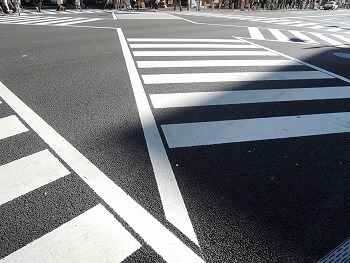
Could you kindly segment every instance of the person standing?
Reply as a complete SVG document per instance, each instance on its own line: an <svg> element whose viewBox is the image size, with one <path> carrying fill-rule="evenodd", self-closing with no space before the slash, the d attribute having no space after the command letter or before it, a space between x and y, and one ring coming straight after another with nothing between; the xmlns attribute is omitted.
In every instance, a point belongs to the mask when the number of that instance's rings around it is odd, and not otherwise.
<svg viewBox="0 0 350 263"><path fill-rule="evenodd" d="M2 6L1 6L3 10L4 13L6 14L10 14L9 10L8 1L9 0L2 0Z"/></svg>
<svg viewBox="0 0 350 263"><path fill-rule="evenodd" d="M175 12L176 10L177 5L179 5L180 11L182 11L181 2L181 0L175 0L174 9Z"/></svg>
<svg viewBox="0 0 350 263"><path fill-rule="evenodd" d="M42 0L33 0L33 2L37 12L41 12L41 10Z"/></svg>
<svg viewBox="0 0 350 263"><path fill-rule="evenodd" d="M66 10L64 6L63 5L63 0L57 0L57 6L58 4L57 11L65 11Z"/></svg>

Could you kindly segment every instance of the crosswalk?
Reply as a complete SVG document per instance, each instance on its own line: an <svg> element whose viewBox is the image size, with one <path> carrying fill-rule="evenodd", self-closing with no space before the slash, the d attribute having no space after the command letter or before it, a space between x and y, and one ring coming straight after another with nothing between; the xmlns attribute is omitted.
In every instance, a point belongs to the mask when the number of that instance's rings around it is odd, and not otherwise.
<svg viewBox="0 0 350 263"><path fill-rule="evenodd" d="M263 115L268 113L261 112L255 117L237 119L226 116L216 116L214 120L210 111L215 111L217 106L224 106L228 111L232 111L231 106L240 105L251 105L252 110L263 104L288 104L302 102L306 104L319 103L323 101L334 101L350 98L350 81L316 67L240 39L194 39L160 38L128 38L127 40L145 92L148 97L158 124L163 134L169 150L191 147L194 152L202 146L214 146L219 147L224 144L247 143L259 141L274 141L302 137L306 139L314 136L349 133L350 112L326 112L319 109L319 112L294 115ZM196 114L190 117L183 117L190 115L193 109L201 107L203 113L209 116ZM350 260L350 255L344 255L342 250L342 255L346 260ZM220 45L220 51L215 51L215 45ZM159 117L164 113L168 114L166 118Z"/></svg>
<svg viewBox="0 0 350 263"><path fill-rule="evenodd" d="M346 25L342 26L332 24L326 25L327 21L322 22L316 21L312 22L303 20L298 20L294 18L275 18L263 17L244 15L232 15L224 14L210 13L206 13L186 12L181 15L189 16L212 17L216 17L220 18L238 20L243 21L254 22L258 22L264 24L286 25L292 27L312 29L322 30L326 32L350 35L349 29Z"/></svg>
<svg viewBox="0 0 350 263"><path fill-rule="evenodd" d="M16 251L0 259L1 262L105 262L121 262L141 247L140 243L124 228L104 206L98 204L83 213ZM28 154L23 157L11 161L7 163L0 163L0 212L3 208L3 205L17 199L25 196L42 187L46 187L60 179L72 175L72 172L54 154L50 148L43 148L42 150ZM11 115L0 118L0 143L11 140L15 142L27 133L34 133L15 115ZM6 103L0 101L0 113L5 110ZM4 245L8 247L12 245L3 243L1 247ZM55 211L53 210L53 216L55 216ZM1 233L5 233L3 228ZM22 149L19 145L18 149Z"/></svg>
<svg viewBox="0 0 350 263"><path fill-rule="evenodd" d="M43 9L42 11L41 9L41 14L50 14L54 15L61 14L107 14L113 12L110 10L92 9L83 9L82 11L73 9L67 9L64 11L47 10ZM24 14L30 14L38 15L38 13L34 10L25 9L23 13Z"/></svg>
<svg viewBox="0 0 350 263"><path fill-rule="evenodd" d="M278 54L244 42L236 39L232 40L222 40L219 52L214 50L220 40L211 46L212 39L203 39L199 40L202 44L196 44L198 40L170 39L142 39L128 38L129 45L140 71L143 82L146 87L154 85L166 86L167 94L150 94L150 96L154 109L182 107L209 107L215 105L227 105L247 103L256 103L290 101L334 99L349 98L348 92L350 88L347 84L338 87L330 86L323 86L322 81L335 79L335 77L319 70L313 70L296 61L285 59ZM346 124L350 117L350 113L323 113L311 115L274 117L242 120L230 120L211 122L163 124L162 128L169 147L173 148L261 140L350 132ZM189 93L173 93L171 88L181 84L225 83L229 82L238 83L276 81L280 82L285 88L289 81L292 85L296 80L317 80L320 86L304 86L299 88L241 91L223 91L197 92L195 86ZM181 69L179 73L167 73L173 68ZM249 67L252 67L258 71L249 71ZM181 68L186 68L186 72L182 72ZM149 50L152 45L151 42L155 50ZM268 68L274 66L279 70ZM331 126L332 120L337 124ZM207 59L215 55L215 59ZM159 69L165 71L159 74ZM234 133L231 127L236 127ZM338 126L341 122L345 126Z"/></svg>
<svg viewBox="0 0 350 263"><path fill-rule="evenodd" d="M36 15L34 16L6 16L0 17L0 24L27 25L35 25L58 26L67 26L85 23L102 20L101 18L93 18L71 17L64 17L42 16Z"/></svg>
<svg viewBox="0 0 350 263"><path fill-rule="evenodd" d="M153 251L169 262L203 262L202 258L195 253L184 241L180 239L136 202L63 138L59 134L0 82L0 137L1 157L8 156L0 159L0 215L6 215L0 227L0 262L121 262L133 255L142 248ZM43 226L39 224L41 217L50 217ZM12 223L16 217L21 217L21 222ZM29 202L35 205L25 212ZM16 213L11 208L11 203L15 203ZM141 244L140 239L147 244L147 248ZM51 200L56 195L60 198ZM84 194L79 198L74 196ZM29 147L22 147L25 143ZM135 232L139 238L135 239ZM7 235L16 239L7 238ZM120 219L115 218L116 213ZM125 228L125 222L129 227ZM99 203L102 199L104 204Z"/></svg>
<svg viewBox="0 0 350 263"><path fill-rule="evenodd" d="M170 14L165 13L161 12L144 12L146 11L141 12L129 10L130 11L117 10L112 13L113 18L117 20L174 20L181 19L177 17Z"/></svg>
<svg viewBox="0 0 350 263"><path fill-rule="evenodd" d="M292 30L287 30L273 29L252 27L248 27L249 36L250 39L263 40L283 42L302 43L307 44L321 45L332 46L343 48L348 48L350 44L350 37L345 36L337 34L325 34L313 32L304 32Z"/></svg>

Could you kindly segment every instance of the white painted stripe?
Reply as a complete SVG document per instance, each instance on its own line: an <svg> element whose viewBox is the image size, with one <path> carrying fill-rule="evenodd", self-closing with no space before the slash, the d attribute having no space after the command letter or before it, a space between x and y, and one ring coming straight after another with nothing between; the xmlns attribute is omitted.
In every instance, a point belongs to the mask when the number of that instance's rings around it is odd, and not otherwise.
<svg viewBox="0 0 350 263"><path fill-rule="evenodd" d="M155 176L163 206L166 218L170 222L196 244L198 245L198 241L194 231L180 191L177 184L176 179L174 174L160 135L150 106L140 78L125 39L122 31L118 29L118 33L123 51L124 56L128 70L138 110L146 141Z"/></svg>
<svg viewBox="0 0 350 263"><path fill-rule="evenodd" d="M341 113L335 113L308 115L253 119L235 120L178 124L162 125L163 132L170 148L186 147L230 143L275 139L299 137L350 132L350 112L343 112Z"/></svg>
<svg viewBox="0 0 350 263"><path fill-rule="evenodd" d="M260 28L252 27L248 27L249 33L251 37L251 38L256 39L264 40L265 39L260 30L258 29Z"/></svg>
<svg viewBox="0 0 350 263"><path fill-rule="evenodd" d="M155 48L153 49L160 48L210 48L231 49L236 49L240 48L245 49L256 49L256 47L251 45L241 45L233 44L235 45L229 44L130 44L130 48L135 49L150 49Z"/></svg>
<svg viewBox="0 0 350 263"><path fill-rule="evenodd" d="M278 41L290 41L290 38L286 37L280 30L274 29L268 29L272 34Z"/></svg>
<svg viewBox="0 0 350 263"><path fill-rule="evenodd" d="M286 22L279 22L275 24L284 25L290 25L294 24L305 23L301 21L290 21Z"/></svg>
<svg viewBox="0 0 350 263"><path fill-rule="evenodd" d="M300 64L290 60L183 60L179 61L137 61L138 68L161 68L192 67L232 67L234 66L239 67L262 66L291 66L300 65Z"/></svg>
<svg viewBox="0 0 350 263"><path fill-rule="evenodd" d="M148 38L128 38L127 41L130 42L192 42L211 43L235 43L242 42L241 40L231 39L184 39L178 38L180 39L172 38Z"/></svg>
<svg viewBox="0 0 350 263"><path fill-rule="evenodd" d="M298 38L307 43L315 44L319 44L318 42L314 40L302 33L298 31L289 30L290 33L294 35Z"/></svg>
<svg viewBox="0 0 350 263"><path fill-rule="evenodd" d="M54 24L57 26L64 26L80 23L84 23L96 21L101 20L100 18L95 18L91 19L84 19L77 21L67 22Z"/></svg>
<svg viewBox="0 0 350 263"><path fill-rule="evenodd" d="M156 74L142 75L145 84L157 84L180 83L224 82L247 81L259 81L282 80L290 80L313 79L326 79L333 78L331 76L318 71L286 71L282 72L240 72L218 73L198 73L176 74Z"/></svg>
<svg viewBox="0 0 350 263"><path fill-rule="evenodd" d="M346 42L346 43L350 43L350 38L345 37L345 36L334 34L332 34L332 36L342 40Z"/></svg>
<svg viewBox="0 0 350 263"><path fill-rule="evenodd" d="M136 202L77 150L17 97L4 85L0 81L0 95L14 111L18 113L31 128L59 155L62 160L76 172L79 177L89 185L94 192L98 195L143 239L153 249L168 262L203 262L202 259L142 207ZM131 56L128 60L130 64ZM123 45L126 45L125 39Z"/></svg>
<svg viewBox="0 0 350 263"><path fill-rule="evenodd" d="M237 104L258 103L274 102L297 101L313 100L334 99L339 99L350 98L350 86L344 86L340 87L309 88L287 89L276 89L260 90L238 91L199 92L187 93L154 94L151 94L150 97L154 108L192 107L195 106L227 105Z"/></svg>
<svg viewBox="0 0 350 263"><path fill-rule="evenodd" d="M38 25L47 25L54 24L58 22L64 22L80 20L82 18L77 18L67 17L65 18L59 17L57 18L49 19L46 21L38 23L35 24Z"/></svg>
<svg viewBox="0 0 350 263"><path fill-rule="evenodd" d="M97 262L101 263L114 262L121 262L135 251L141 247L141 246L123 226L100 204L62 225L56 229L6 257L0 261L5 263L14 262L20 263L35 262L40 263L53 262L69 263L84 262Z"/></svg>
<svg viewBox="0 0 350 263"><path fill-rule="evenodd" d="M268 50L275 54L283 57L294 61L306 66L324 73L335 78L337 78L344 81L348 83L350 83L350 79L348 79L342 76L331 72L306 62L300 60L276 51L269 48L267 48L249 41L242 38L238 38L241 39L243 41L251 44L266 50Z"/></svg>
<svg viewBox="0 0 350 263"><path fill-rule="evenodd" d="M16 116L12 115L12 116L5 117L0 119L0 140L6 138L25 132L29 131L28 130L21 122Z"/></svg>
<svg viewBox="0 0 350 263"><path fill-rule="evenodd" d="M321 25L318 25L309 27L311 29L325 29L326 27Z"/></svg>
<svg viewBox="0 0 350 263"><path fill-rule="evenodd" d="M112 11L112 15L113 19L117 20L117 17L114 11L113 13Z"/></svg>
<svg viewBox="0 0 350 263"><path fill-rule="evenodd" d="M317 25L317 23L303 23L301 24L297 24L291 26L300 27L305 27Z"/></svg>
<svg viewBox="0 0 350 263"><path fill-rule="evenodd" d="M339 42L324 35L319 33L311 32L309 33L315 36L332 45L339 46L341 46L346 47L346 46Z"/></svg>
<svg viewBox="0 0 350 263"><path fill-rule="evenodd" d="M69 174L69 171L47 150L45 150L17 160L4 165L0 166L0 205L12 200L33 190L56 180Z"/></svg>
<svg viewBox="0 0 350 263"><path fill-rule="evenodd" d="M23 22L24 21L19 21L16 23L23 24L32 24L43 23L47 21L49 21L49 23L56 21L63 21L70 20L73 18L56 18L50 17L48 18L42 17L40 18L34 19L30 19L30 20Z"/></svg>
<svg viewBox="0 0 350 263"><path fill-rule="evenodd" d="M275 56L275 54L271 52L267 51L133 51L133 55L137 57L146 56L162 57L181 56L214 56L218 57L219 56Z"/></svg>

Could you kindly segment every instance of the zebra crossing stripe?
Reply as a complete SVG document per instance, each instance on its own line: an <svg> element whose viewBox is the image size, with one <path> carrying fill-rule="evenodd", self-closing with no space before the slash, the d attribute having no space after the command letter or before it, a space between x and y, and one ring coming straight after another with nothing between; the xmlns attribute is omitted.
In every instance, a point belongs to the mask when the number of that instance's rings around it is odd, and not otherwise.
<svg viewBox="0 0 350 263"><path fill-rule="evenodd" d="M274 29L269 29L269 30L275 38L279 41L287 42L288 41L289 43L290 39L291 38L286 37L280 30Z"/></svg>
<svg viewBox="0 0 350 263"><path fill-rule="evenodd" d="M142 75L145 84L159 84L182 83L188 83L223 82L248 81L259 81L282 80L293 80L316 79L328 79L333 77L327 74L317 71L286 71L284 72L239 72L217 73L198 73L176 74L158 74Z"/></svg>
<svg viewBox="0 0 350 263"><path fill-rule="evenodd" d="M92 190L104 200L108 206L112 209L153 249L168 262L204 262L201 258L149 213L87 159L75 148L34 112L5 86L0 81L0 95L12 109L18 113L26 122L60 157L64 161L72 168L80 178L90 186Z"/></svg>
<svg viewBox="0 0 350 263"><path fill-rule="evenodd" d="M319 43L302 33L298 31L289 30L290 33L294 35L298 38L306 43L315 44L319 44Z"/></svg>
<svg viewBox="0 0 350 263"><path fill-rule="evenodd" d="M264 37L259 29L260 28L252 27L248 27L248 30L250 34L251 38L256 39L265 40L265 37Z"/></svg>
<svg viewBox="0 0 350 263"><path fill-rule="evenodd" d="M15 115L13 115L11 116L5 117L0 119L0 140L3 139L19 134L29 131Z"/></svg>
<svg viewBox="0 0 350 263"><path fill-rule="evenodd" d="M302 23L300 24L296 24L292 26L299 27L305 27L317 25L316 23Z"/></svg>
<svg viewBox="0 0 350 263"><path fill-rule="evenodd" d="M237 91L198 92L184 93L151 94L150 97L154 108L164 108L187 107L202 106L225 105L257 103L277 102L296 101L334 99L346 99L350 98L350 86L342 86L340 87L305 88L291 89L280 89Z"/></svg>
<svg viewBox="0 0 350 263"><path fill-rule="evenodd" d="M133 51L133 55L137 57L152 57L150 56L159 57L167 57L188 56L201 56L199 57L208 56L214 56L218 57L219 56L278 56L273 53L269 51Z"/></svg>
<svg viewBox="0 0 350 263"><path fill-rule="evenodd" d="M62 23L58 23L54 25L58 26L64 26L80 23L84 23L96 21L101 20L98 18L95 18L91 19L83 19L75 21L66 22Z"/></svg>
<svg viewBox="0 0 350 263"><path fill-rule="evenodd" d="M64 224L24 247L4 258L0 261L5 263L14 262L20 263L33 262L63 262L67 263L84 262L97 262L101 263L114 262L121 262L134 252L141 247L141 246L123 226L100 204Z"/></svg>
<svg viewBox="0 0 350 263"><path fill-rule="evenodd" d="M57 18L47 19L48 20L41 22L35 24L38 25L50 25L61 22L79 21L85 20L82 18L76 18L68 17L64 18L60 17L61 18Z"/></svg>
<svg viewBox="0 0 350 263"><path fill-rule="evenodd" d="M48 150L45 150L17 160L1 166L0 167L0 205L12 200L16 198L51 182L67 175L70 173Z"/></svg>
<svg viewBox="0 0 350 263"><path fill-rule="evenodd" d="M300 63L294 61L288 60L190 60L172 61L166 60L168 61L138 61L136 62L139 68L171 68L182 67L180 68L187 67L231 67L235 66L238 67L261 66L291 66L300 65Z"/></svg>
<svg viewBox="0 0 350 263"><path fill-rule="evenodd" d="M343 112L339 113L335 113L306 115L281 117L235 120L177 124L161 125L162 129L169 147L172 148L222 144L230 143L289 138L331 134L342 133L346 133L350 132L349 121L350 123L350 112Z"/></svg>
<svg viewBox="0 0 350 263"><path fill-rule="evenodd" d="M343 47L345 47L347 46L343 44L322 34L313 32L311 32L309 33L315 36L332 45Z"/></svg>
<svg viewBox="0 0 350 263"><path fill-rule="evenodd" d="M332 36L342 40L345 41L345 42L350 44L350 38L345 37L345 36L334 34L332 34Z"/></svg>
<svg viewBox="0 0 350 263"><path fill-rule="evenodd" d="M257 49L257 47L250 45L245 44L241 45L233 44L235 45L229 44L130 44L130 48L135 49L139 49L139 48L143 49L147 49L154 48L154 49L159 48L209 48L234 49L240 49L238 48L245 49Z"/></svg>
<svg viewBox="0 0 350 263"><path fill-rule="evenodd" d="M45 24L47 20L48 22L46 23L55 23L56 21L60 21L64 20L65 21L70 20L75 18L56 18L50 17L48 18L42 17L40 18L34 19L30 19L27 21L19 21L15 23L22 24Z"/></svg>
<svg viewBox="0 0 350 263"><path fill-rule="evenodd" d="M128 42L191 42L210 43L238 43L243 42L242 40L232 39L195 39L169 38L127 38Z"/></svg>

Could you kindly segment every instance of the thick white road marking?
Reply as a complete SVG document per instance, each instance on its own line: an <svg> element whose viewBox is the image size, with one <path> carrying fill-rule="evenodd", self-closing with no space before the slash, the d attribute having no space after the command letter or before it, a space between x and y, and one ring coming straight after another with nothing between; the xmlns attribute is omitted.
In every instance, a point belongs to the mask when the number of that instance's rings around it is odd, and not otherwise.
<svg viewBox="0 0 350 263"><path fill-rule="evenodd" d="M0 81L0 95L13 110L18 113L23 120L41 137L72 170L100 196L137 234L153 249L168 262L204 262L201 258L150 214L94 165L75 148L42 119L15 95L4 85ZM193 229L192 232L192 237L188 231L183 231L193 241L198 244ZM162 161L162 154L154 157L158 160ZM133 61L129 53L128 64ZM175 182L164 180L172 185ZM123 45L127 47L126 40ZM137 74L136 68L133 74ZM180 217L183 218L178 210ZM177 206L180 204L173 204Z"/></svg>
<svg viewBox="0 0 350 263"><path fill-rule="evenodd" d="M339 42L324 35L319 33L311 32L309 33L315 36L332 45L343 47L347 47L347 46Z"/></svg>
<svg viewBox="0 0 350 263"><path fill-rule="evenodd" d="M178 38L180 39L158 38L127 38L128 42L191 42L210 43L237 43L242 42L242 40L232 39L182 39Z"/></svg>
<svg viewBox="0 0 350 263"><path fill-rule="evenodd" d="M345 36L334 34L331 35L333 36L344 41L345 42L350 44L350 38L345 37Z"/></svg>
<svg viewBox="0 0 350 263"><path fill-rule="evenodd" d="M100 204L59 227L51 232L38 239L1 260L1 262L7 263L14 262L21 263L34 262L39 263L54 262L58 263L95 262L103 263L116 262L121 262L127 257L141 247L141 246L123 226Z"/></svg>
<svg viewBox="0 0 350 263"><path fill-rule="evenodd" d="M269 29L269 30L272 34L278 41L289 42L290 40L290 38L286 37L280 30L274 29Z"/></svg>
<svg viewBox="0 0 350 263"><path fill-rule="evenodd" d="M84 19L77 21L67 22L61 23L57 23L54 25L59 26L64 26L80 23L84 23L96 21L101 20L102 19L97 18L93 18L91 19Z"/></svg>
<svg viewBox="0 0 350 263"><path fill-rule="evenodd" d="M328 79L333 77L327 74L317 71L286 71L282 72L246 72L212 73L198 73L176 74L156 74L142 75L145 84L157 84L180 83L222 82L249 81L259 81L282 80L290 80L313 79Z"/></svg>
<svg viewBox="0 0 350 263"><path fill-rule="evenodd" d="M12 115L12 116L5 117L0 119L0 140L5 138L9 137L25 132L29 131L28 130L21 122L16 116Z"/></svg>
<svg viewBox="0 0 350 263"><path fill-rule="evenodd" d="M346 133L350 132L350 112L294 116L266 118L222 121L204 122L179 124L161 125L167 142L170 148L210 145L251 141L275 139L299 137L341 133Z"/></svg>
<svg viewBox="0 0 350 263"><path fill-rule="evenodd" d="M223 51L219 50L221 51L133 51L133 55L137 57L145 56L150 57L150 56L159 57L163 57L184 56L216 56L214 57L223 56L276 56L275 54L269 51Z"/></svg>
<svg viewBox="0 0 350 263"><path fill-rule="evenodd" d="M291 25L294 27L307 27L317 25L317 23L300 23L302 24L297 24Z"/></svg>
<svg viewBox="0 0 350 263"><path fill-rule="evenodd" d="M265 40L265 37L264 37L259 29L260 28L252 27L248 27L248 30L250 34L251 38L256 39Z"/></svg>
<svg viewBox="0 0 350 263"><path fill-rule="evenodd" d="M302 33L298 31L289 30L289 32L296 36L298 38L306 43L315 44L319 44L319 43Z"/></svg>
<svg viewBox="0 0 350 263"><path fill-rule="evenodd" d="M223 49L239 49L237 48L246 49L256 49L256 47L251 45L233 44L130 44L130 48L135 49L139 48L144 49L148 49L169 48L207 48L214 49L218 48Z"/></svg>
<svg viewBox="0 0 350 263"><path fill-rule="evenodd" d="M60 17L58 18L46 19L48 20L41 22L35 24L38 25L52 25L59 22L64 22L75 21L79 21L83 20L80 18L76 18L68 17L64 18Z"/></svg>
<svg viewBox="0 0 350 263"><path fill-rule="evenodd" d="M129 74L136 102L148 149L158 187L166 219L170 222L196 244L199 244L187 211L173 171L158 130L155 120L140 78L122 30L118 28L118 33Z"/></svg>
<svg viewBox="0 0 350 263"><path fill-rule="evenodd" d="M56 180L69 174L70 172L47 150L45 150L17 160L4 165L0 166L0 205L27 193L33 190Z"/></svg>
<svg viewBox="0 0 350 263"><path fill-rule="evenodd" d="M310 100L339 99L350 98L350 86L343 86L341 87L307 88L289 89L250 90L248 91L229 91L207 92L180 93L158 94L151 94L150 97L154 108L192 107L197 106L226 105L235 104L260 103L271 102L299 101Z"/></svg>
<svg viewBox="0 0 350 263"><path fill-rule="evenodd" d="M172 67L170 68L183 67L240 67L261 66L290 66L301 65L295 61L287 60L192 60L170 61L137 61L138 68L165 68Z"/></svg>

